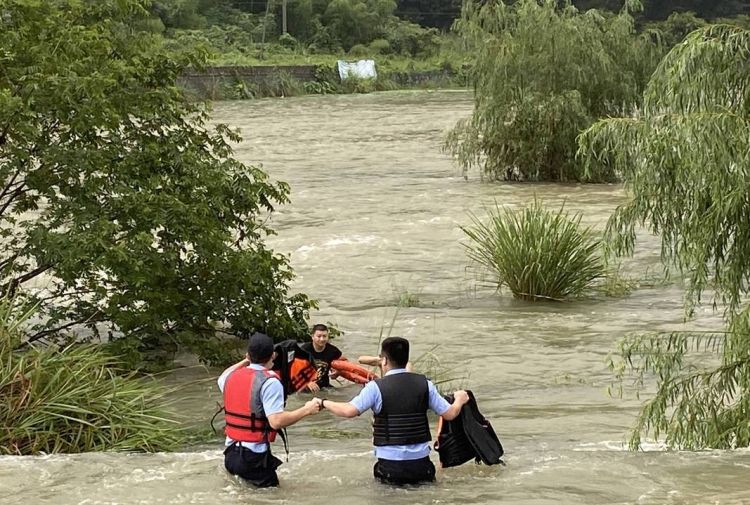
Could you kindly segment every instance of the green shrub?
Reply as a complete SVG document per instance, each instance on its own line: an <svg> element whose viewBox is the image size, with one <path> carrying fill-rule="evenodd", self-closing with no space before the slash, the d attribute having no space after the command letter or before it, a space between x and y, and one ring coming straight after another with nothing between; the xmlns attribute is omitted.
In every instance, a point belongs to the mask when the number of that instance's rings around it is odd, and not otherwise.
<svg viewBox="0 0 750 505"><path fill-rule="evenodd" d="M424 28L416 24L401 20L394 19L389 25L387 31L387 38L394 53L413 56L422 55L428 56L434 54L438 50L440 43L439 32L433 28Z"/></svg>
<svg viewBox="0 0 750 505"><path fill-rule="evenodd" d="M225 83L222 90L222 98L231 100L236 99L250 99L254 98L257 92L254 85L250 85L241 79L237 79L230 83Z"/></svg>
<svg viewBox="0 0 750 505"><path fill-rule="evenodd" d="M350 76L341 82L341 89L343 93L370 93L376 90L375 89L376 79L366 79L353 76Z"/></svg>
<svg viewBox="0 0 750 505"><path fill-rule="evenodd" d="M371 53L367 46L361 44L357 44L352 46L348 53L350 56L359 57L366 56Z"/></svg>
<svg viewBox="0 0 750 505"><path fill-rule="evenodd" d="M483 153L485 174L494 180L553 181L581 180L582 169L575 159L577 135L591 123L592 119L588 114L578 91L568 91L557 95L547 95L531 92L516 100L514 111L506 116L504 121L495 121L492 136L482 135L487 123L475 124L472 119L458 121L458 127L447 134L445 146L457 155L460 159L466 160ZM610 181L617 178L603 166L591 178L592 182Z"/></svg>
<svg viewBox="0 0 750 505"><path fill-rule="evenodd" d="M651 35L659 38L665 47L670 48L679 43L691 32L708 24L705 20L698 17L693 12L673 12L666 20L650 23L646 26Z"/></svg>
<svg viewBox="0 0 750 505"><path fill-rule="evenodd" d="M398 89L399 85L387 75L379 74L374 83L374 91L389 91Z"/></svg>
<svg viewBox="0 0 750 505"><path fill-rule="evenodd" d="M288 33L283 33L285 34L280 35L278 41L279 45L286 48L290 49L294 49L298 47L298 42L293 36Z"/></svg>
<svg viewBox="0 0 750 505"><path fill-rule="evenodd" d="M305 94L318 94L322 95L329 94L333 94L337 93L337 87L329 82L325 81L306 81L303 83Z"/></svg>
<svg viewBox="0 0 750 505"><path fill-rule="evenodd" d="M139 21L134 23L132 27L136 30L143 31L150 33L165 33L166 28L162 21L157 17L151 17Z"/></svg>
<svg viewBox="0 0 750 505"><path fill-rule="evenodd" d="M269 78L258 85L258 97L285 97L296 96L304 94L305 90L303 82L295 78L288 73L283 71L276 71Z"/></svg>
<svg viewBox="0 0 750 505"><path fill-rule="evenodd" d="M601 255L600 240L594 236L589 228L580 229L580 213L571 217L563 208L556 212L547 211L540 202L535 201L532 205L520 211L501 207L496 203L495 208L490 210L488 223L484 223L472 214L473 226L461 228L472 241L466 245L469 257L490 270L498 287L507 286L516 298L527 300L560 300L581 295L605 276L605 266Z"/></svg>
<svg viewBox="0 0 750 505"><path fill-rule="evenodd" d="M369 49L371 53L378 54L389 54L391 51L391 47L389 41L385 39L379 38L381 39L376 39L372 41L369 45Z"/></svg>
<svg viewBox="0 0 750 505"><path fill-rule="evenodd" d="M22 351L17 350L21 343L21 326L31 314L21 315L11 302L4 298L0 302L0 416L0 454L72 453L108 450L135 451L159 451L173 449L185 438L178 423L164 415L166 390L148 378L139 378L133 373L120 371L118 361L92 345L69 345L65 347L27 347Z"/></svg>
<svg viewBox="0 0 750 505"><path fill-rule="evenodd" d="M321 21L327 28L330 34L346 49L358 44L366 44L379 37L387 30L387 22L396 17L392 15L396 8L396 2L392 0L330 0L321 16Z"/></svg>

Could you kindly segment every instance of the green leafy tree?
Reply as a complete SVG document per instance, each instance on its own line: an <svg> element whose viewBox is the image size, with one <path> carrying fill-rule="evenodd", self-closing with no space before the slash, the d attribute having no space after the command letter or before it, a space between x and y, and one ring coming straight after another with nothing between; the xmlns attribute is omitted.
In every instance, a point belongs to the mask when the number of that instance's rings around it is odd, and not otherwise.
<svg viewBox="0 0 750 505"><path fill-rule="evenodd" d="M41 308L42 319L31 331L30 342L86 327L96 336L105 332L137 356L149 350L174 350L181 341L204 347L222 331L241 334L260 329L280 338L306 334L305 314L312 304L305 295L289 293L288 283L294 278L286 257L269 250L262 241L272 231L266 223L275 205L287 202L289 186L271 182L261 169L234 160L229 142L239 142L239 136L224 125L208 127L209 113L203 105L189 102L174 82L186 66L203 64L199 56L169 54L160 45L160 38L131 29L148 14L141 0L0 0L0 183L0 270L0 287L5 294L25 290Z"/></svg>
<svg viewBox="0 0 750 505"><path fill-rule="evenodd" d="M324 23L341 42L343 48L347 50L356 44L369 43L383 33L385 24L396 8L396 3L392 0L332 0L327 6L322 18Z"/></svg>
<svg viewBox="0 0 750 505"><path fill-rule="evenodd" d="M579 180L584 175L575 159L576 136L597 118L631 108L636 105L648 75L657 62L657 49L648 39L635 36L632 17L626 9L616 16L606 16L593 10L582 14L568 2L560 9L554 0L520 0L511 6L500 2L467 2L456 27L470 49L477 53L471 76L474 86L475 104L473 116L458 123L447 139L446 148L455 155L464 171L473 166L481 166L485 174L494 179L549 180ZM600 180L613 179L616 175L604 165L595 177Z"/></svg>
<svg viewBox="0 0 750 505"><path fill-rule="evenodd" d="M154 0L150 5L150 10L161 20L165 27L170 28L200 28L205 25L206 20L199 12L200 0Z"/></svg>
<svg viewBox="0 0 750 505"><path fill-rule="evenodd" d="M643 406L630 443L636 448L644 434L665 435L669 446L688 448L750 446L750 310L747 299L750 276L750 135L750 31L727 25L714 25L693 32L663 59L645 90L643 108L633 117L605 119L595 124L580 137L580 153L590 164L605 160L623 174L630 199L610 218L607 233L615 253L633 253L638 226L643 225L662 238L662 255L667 265L677 267L687 278L686 306L691 312L706 289L714 291L714 303L724 304L728 331L713 335L682 333L634 336L623 341L620 350L621 360L614 364L621 380L629 370L635 373L637 387L652 373L656 376L657 393Z"/></svg>
<svg viewBox="0 0 750 505"><path fill-rule="evenodd" d="M740 14L746 14L750 13L750 5L743 0L645 0L645 14L648 19L664 19L674 12L681 12L690 11L694 12L699 16L706 19L722 16L730 16Z"/></svg>
<svg viewBox="0 0 750 505"><path fill-rule="evenodd" d="M398 16L423 26L438 28L444 30L448 30L455 19L459 17L461 11L462 3L460 0L398 0Z"/></svg>
<svg viewBox="0 0 750 505"><path fill-rule="evenodd" d="M682 41L688 34L706 25L706 21L698 17L691 12L686 12L682 13L672 13L665 21L652 23L647 28L650 32L660 38L664 46L670 48Z"/></svg>

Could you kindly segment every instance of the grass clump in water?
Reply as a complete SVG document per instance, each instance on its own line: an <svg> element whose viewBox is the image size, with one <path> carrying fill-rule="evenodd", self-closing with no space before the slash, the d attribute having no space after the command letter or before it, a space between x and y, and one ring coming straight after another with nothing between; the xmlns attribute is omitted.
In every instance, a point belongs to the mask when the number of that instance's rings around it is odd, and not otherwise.
<svg viewBox="0 0 750 505"><path fill-rule="evenodd" d="M310 434L313 438L324 439L335 439L333 440L351 439L368 438L372 434L349 430L345 430L330 428L310 428Z"/></svg>
<svg viewBox="0 0 750 505"><path fill-rule="evenodd" d="M490 210L488 222L483 222L472 214L473 226L461 228L472 241L466 245L470 258L491 271L498 289L507 286L516 298L533 301L544 300L559 300L581 296L605 277L606 268L601 253L601 242L589 228L580 228L581 215L577 213L571 216L564 209L564 205L556 212L545 209L537 199L533 204L519 211L501 207L496 203L495 208Z"/></svg>
<svg viewBox="0 0 750 505"><path fill-rule="evenodd" d="M440 394L447 394L464 387L468 377L459 364L453 363L450 365L445 364L435 353L439 346L439 344L413 359L411 363L414 371L424 375L432 381Z"/></svg>
<svg viewBox="0 0 750 505"><path fill-rule="evenodd" d="M5 298L0 300L0 413L0 454L25 455L43 453L75 453L93 451L162 451L176 448L184 439L184 433L177 422L165 415L166 398L170 391L156 383L153 378L137 376L134 372L126 372L118 368L118 361L95 346L74 344L60 348L53 346L20 348L22 340L21 324L32 314L19 314L13 302Z"/></svg>

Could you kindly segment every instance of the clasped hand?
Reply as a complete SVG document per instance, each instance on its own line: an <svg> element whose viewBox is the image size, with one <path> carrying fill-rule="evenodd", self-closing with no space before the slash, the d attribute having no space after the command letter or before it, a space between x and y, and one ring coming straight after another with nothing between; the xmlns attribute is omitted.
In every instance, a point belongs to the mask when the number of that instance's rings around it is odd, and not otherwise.
<svg viewBox="0 0 750 505"><path fill-rule="evenodd" d="M316 413L320 411L322 407L322 399L316 397L306 402L305 407L308 411L308 412L312 414Z"/></svg>

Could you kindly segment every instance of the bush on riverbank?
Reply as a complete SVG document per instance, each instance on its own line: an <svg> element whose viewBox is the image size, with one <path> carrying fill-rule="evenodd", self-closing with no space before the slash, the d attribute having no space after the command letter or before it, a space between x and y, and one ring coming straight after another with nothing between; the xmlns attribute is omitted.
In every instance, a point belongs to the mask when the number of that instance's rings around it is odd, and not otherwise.
<svg viewBox="0 0 750 505"><path fill-rule="evenodd" d="M25 455L43 453L73 453L108 450L123 451L158 451L174 449L183 439L184 434L177 422L164 413L166 391L151 379L121 370L116 359L92 345L81 345L30 347L18 350L22 337L21 327L31 314L21 314L11 301L3 298L0 302L0 416L0 454Z"/></svg>
<svg viewBox="0 0 750 505"><path fill-rule="evenodd" d="M538 200L530 206L519 211L498 206L490 210L487 223L472 215L473 226L462 228L472 242L466 245L469 257L490 271L498 288L507 286L516 298L533 301L544 300L559 300L582 295L605 276L605 267L600 248L600 240L594 237L590 229L580 227L581 214L570 215L562 208L556 212L546 210Z"/></svg>

